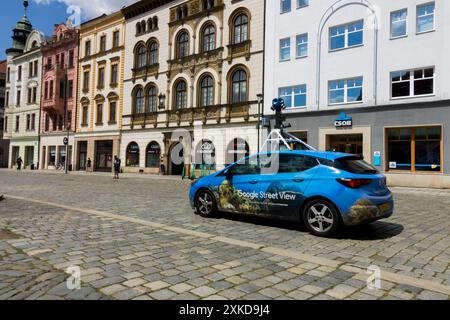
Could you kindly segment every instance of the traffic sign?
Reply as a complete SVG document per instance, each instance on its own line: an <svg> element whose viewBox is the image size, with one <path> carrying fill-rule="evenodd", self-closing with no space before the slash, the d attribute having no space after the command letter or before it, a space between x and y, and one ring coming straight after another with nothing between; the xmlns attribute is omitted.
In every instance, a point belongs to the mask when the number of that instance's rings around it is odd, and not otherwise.
<svg viewBox="0 0 450 320"><path fill-rule="evenodd" d="M66 137L64 137L63 141L64 145L67 145L69 143L69 139Z"/></svg>

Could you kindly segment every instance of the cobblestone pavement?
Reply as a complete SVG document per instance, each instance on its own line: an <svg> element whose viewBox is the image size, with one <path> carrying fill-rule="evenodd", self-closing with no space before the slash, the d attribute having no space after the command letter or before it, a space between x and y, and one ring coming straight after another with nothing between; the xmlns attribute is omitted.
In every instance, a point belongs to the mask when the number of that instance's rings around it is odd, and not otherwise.
<svg viewBox="0 0 450 320"><path fill-rule="evenodd" d="M362 227L345 229L337 238L328 239L312 236L301 227L293 224L245 217L224 215L214 219L204 219L194 214L187 201L189 182L155 177L143 179L127 176L117 182L104 175L72 175L16 172L2 170L0 174L0 195L5 194L6 200L0 202L0 299L345 299L449 299L450 291L450 208L450 191L401 188L393 188L396 202L396 212L391 218ZM68 290L66 284L68 266L78 266L82 269L80 290ZM376 264L381 270L381 289L367 289L367 268Z"/></svg>

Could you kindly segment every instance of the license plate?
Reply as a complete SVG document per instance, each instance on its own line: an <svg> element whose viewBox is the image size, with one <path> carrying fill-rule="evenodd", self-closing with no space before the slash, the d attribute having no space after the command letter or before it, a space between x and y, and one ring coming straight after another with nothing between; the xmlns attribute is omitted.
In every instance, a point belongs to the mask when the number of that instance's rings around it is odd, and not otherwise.
<svg viewBox="0 0 450 320"><path fill-rule="evenodd" d="M389 203L383 203L385 204L381 204L379 207L379 208L382 214L383 213L384 213L390 210L391 207Z"/></svg>

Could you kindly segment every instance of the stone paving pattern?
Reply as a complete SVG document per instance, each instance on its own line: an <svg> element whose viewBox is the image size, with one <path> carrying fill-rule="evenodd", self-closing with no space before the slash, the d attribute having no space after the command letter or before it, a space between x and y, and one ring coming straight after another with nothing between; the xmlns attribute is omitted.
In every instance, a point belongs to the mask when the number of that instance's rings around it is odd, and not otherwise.
<svg viewBox="0 0 450 320"><path fill-rule="evenodd" d="M16 239L0 239L0 299L449 299L449 295L415 286L383 281L381 289L369 290L362 275L347 271L340 265L332 267L221 241L199 237L113 218L98 216L75 209L71 210L6 197L0 204L0 228L16 235ZM287 223L237 216L223 216L212 219L202 218L194 214L187 201L189 182L170 179L142 179L128 177L115 182L108 176L57 175L0 171L0 193L106 212L253 243L285 249L334 260L341 264L365 267L374 263L383 270L450 286L450 229L448 217L450 213L450 192L394 188L396 211L392 218L366 226L347 229L335 239L318 238L309 234L302 227ZM66 268L73 265L81 266L82 272L82 290L68 290L66 286Z"/></svg>

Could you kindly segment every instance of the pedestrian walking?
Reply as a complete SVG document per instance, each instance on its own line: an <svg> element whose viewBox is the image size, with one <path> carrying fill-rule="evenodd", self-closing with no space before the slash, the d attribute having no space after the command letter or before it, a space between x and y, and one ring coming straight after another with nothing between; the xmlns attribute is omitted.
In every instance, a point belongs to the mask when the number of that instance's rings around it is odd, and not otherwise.
<svg viewBox="0 0 450 320"><path fill-rule="evenodd" d="M90 158L88 158L87 163L86 171L89 172L91 171L91 166L92 162Z"/></svg>
<svg viewBox="0 0 450 320"><path fill-rule="evenodd" d="M19 156L17 160L16 159L17 166L17 170L19 171L21 170L22 162L23 162L20 156Z"/></svg>
<svg viewBox="0 0 450 320"><path fill-rule="evenodd" d="M119 175L121 166L121 160L116 156L114 156L114 179L119 179Z"/></svg>

